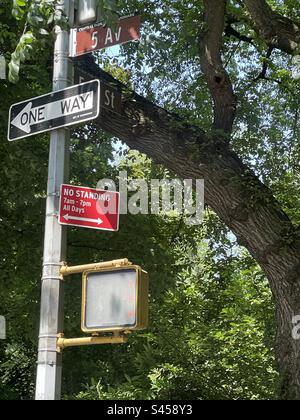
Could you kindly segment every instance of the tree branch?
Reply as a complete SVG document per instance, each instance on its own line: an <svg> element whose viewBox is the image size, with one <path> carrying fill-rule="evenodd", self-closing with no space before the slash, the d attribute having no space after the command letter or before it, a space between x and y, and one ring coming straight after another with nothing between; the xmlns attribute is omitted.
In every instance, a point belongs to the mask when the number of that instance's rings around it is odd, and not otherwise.
<svg viewBox="0 0 300 420"><path fill-rule="evenodd" d="M214 129L218 130L222 130L226 133L231 133L236 111L236 100L229 76L224 67L221 56L221 52L223 41L223 34L225 27L226 0L204 0L204 4L205 14L204 13L205 28L199 39L201 64L202 70L205 76L214 101Z"/></svg>
<svg viewBox="0 0 300 420"><path fill-rule="evenodd" d="M114 249L108 248L98 247L94 245L88 244L78 243L72 242L68 242L68 246L75 248L77 248L88 249L96 251L103 252L115 253L119 255L122 254L123 251L124 253L124 249Z"/></svg>
<svg viewBox="0 0 300 420"><path fill-rule="evenodd" d="M251 38L238 32L237 30L233 28L231 23L227 23L226 27L225 28L225 35L229 37L233 37L240 41L248 43L252 45L254 45L253 38Z"/></svg>
<svg viewBox="0 0 300 420"><path fill-rule="evenodd" d="M270 46L269 47L267 53L264 57L264 59L262 69L261 71L255 79L251 83L251 85L261 79L267 80L271 80L267 77L268 65L268 61L271 57L274 47ZM276 82L278 82L277 79Z"/></svg>
<svg viewBox="0 0 300 420"><path fill-rule="evenodd" d="M288 18L283 16L272 10L265 0L243 0L244 5L249 13L258 34L269 44L275 48L292 55L294 55L300 44L300 24L295 22Z"/></svg>
<svg viewBox="0 0 300 420"><path fill-rule="evenodd" d="M209 135L197 127L186 124L180 117L170 113L124 87L88 59L84 58L78 61L82 71L90 77L112 82L123 94L123 111L121 115L103 109L96 123L98 127L123 140L130 147L146 154L156 162L164 165L183 179L205 179L205 199L207 203L236 236L240 244L246 247L268 276L274 296L280 297L283 286L291 288L300 268L300 243L299 234L269 190L241 161L235 153L230 150L223 137L217 134Z"/></svg>

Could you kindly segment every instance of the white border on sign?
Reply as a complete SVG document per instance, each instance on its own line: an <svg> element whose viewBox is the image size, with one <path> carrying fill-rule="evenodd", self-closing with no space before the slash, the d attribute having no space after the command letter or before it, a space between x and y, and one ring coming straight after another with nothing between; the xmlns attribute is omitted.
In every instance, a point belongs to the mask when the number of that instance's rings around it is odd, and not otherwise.
<svg viewBox="0 0 300 420"><path fill-rule="evenodd" d="M56 91L43 95L24 101L11 105L9 112L8 131L7 139L11 142L41 134L42 133L53 131L66 127L78 125L84 122L91 121L98 118L100 114L100 79L97 79L75 85L71 86L67 88ZM91 117L75 122L73 122L52 128L51 128L33 133L21 135L22 136L10 140L9 134L10 136L11 116L11 112L14 107L22 104L26 104L37 99L49 96L52 94L54 95L60 92L63 92L85 85L89 84L97 82L98 86L98 92L97 111L97 115L91 118Z"/></svg>
<svg viewBox="0 0 300 420"><path fill-rule="evenodd" d="M115 191L97 190L94 188L78 186L73 185L69 184L62 184L60 189L59 206L59 210L58 221L60 225L68 226L73 227L71 226L77 227L96 230L114 232L118 232L119 230L120 209L120 192ZM62 191L63 187L77 188L79 189L92 190L96 192L102 191L106 193L114 194L118 196L118 207L117 211L118 211L117 229L106 229L98 227L93 227L67 223L61 222L60 221L61 210L62 198Z"/></svg>
<svg viewBox="0 0 300 420"><path fill-rule="evenodd" d="M75 28L76 29L71 29L70 32L69 53L69 57L72 58L76 57L77 43L77 36L76 38L77 33L77 29Z"/></svg>

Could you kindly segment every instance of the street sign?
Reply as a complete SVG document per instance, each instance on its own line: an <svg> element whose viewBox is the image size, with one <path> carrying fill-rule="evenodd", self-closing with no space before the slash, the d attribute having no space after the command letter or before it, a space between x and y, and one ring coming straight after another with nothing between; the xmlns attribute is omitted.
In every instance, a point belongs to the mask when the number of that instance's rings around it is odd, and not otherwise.
<svg viewBox="0 0 300 420"><path fill-rule="evenodd" d="M38 97L13 105L10 109L8 133L8 140L11 141L24 138L41 133L81 123L95 119L99 116L100 108L100 84L98 79L93 81L88 82Z"/></svg>
<svg viewBox="0 0 300 420"><path fill-rule="evenodd" d="M121 91L105 82L100 79L100 115L103 110L108 110L116 113L122 115L123 110L122 101L122 95ZM92 78L88 76L77 67L75 70L75 83L81 83L86 82L92 80Z"/></svg>
<svg viewBox="0 0 300 420"><path fill-rule="evenodd" d="M120 207L119 192L113 192L69 185L61 185L59 220L60 225L67 225L107 231L119 231L119 205Z"/></svg>
<svg viewBox="0 0 300 420"><path fill-rule="evenodd" d="M148 324L149 310L148 296L149 290L149 281L148 274L141 267L129 264L126 266L111 268L86 270L83 274L82 315L82 331L86 333L127 331L147 328Z"/></svg>
<svg viewBox="0 0 300 420"><path fill-rule="evenodd" d="M137 40L140 38L141 16L131 16L129 17L121 18L118 23L117 27L115 30L109 27L106 27L101 24L96 24L81 28L76 28L71 30L70 49L70 56L75 57L79 56L113 46L122 44L131 41Z"/></svg>
<svg viewBox="0 0 300 420"><path fill-rule="evenodd" d="M122 96L121 92L105 83L100 82L101 89L100 98L101 107L100 108L101 110L105 109L118 114L122 114Z"/></svg>

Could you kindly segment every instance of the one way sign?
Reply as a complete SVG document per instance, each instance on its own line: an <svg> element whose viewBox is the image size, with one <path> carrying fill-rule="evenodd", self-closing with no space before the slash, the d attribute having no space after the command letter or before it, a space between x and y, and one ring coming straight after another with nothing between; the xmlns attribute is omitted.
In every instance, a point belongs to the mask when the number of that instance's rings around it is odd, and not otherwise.
<svg viewBox="0 0 300 420"><path fill-rule="evenodd" d="M8 140L11 141L24 138L44 132L81 123L92 120L98 117L100 109L100 83L98 79L93 81L74 86L13 105L10 109L8 133Z"/></svg>

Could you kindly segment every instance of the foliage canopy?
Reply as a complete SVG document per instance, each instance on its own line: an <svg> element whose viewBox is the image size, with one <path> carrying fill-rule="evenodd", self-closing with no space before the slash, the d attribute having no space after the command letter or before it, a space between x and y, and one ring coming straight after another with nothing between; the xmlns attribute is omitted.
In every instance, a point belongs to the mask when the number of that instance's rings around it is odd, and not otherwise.
<svg viewBox="0 0 300 420"><path fill-rule="evenodd" d="M266 278L257 264L213 212L207 208L204 225L194 228L186 226L178 216L122 216L120 233L100 235L93 232L70 229L68 240L68 259L70 264L127 257L148 270L151 278L151 328L146 332L132 335L128 346L96 349L76 349L66 353L64 361L64 397L70 399L275 399L278 376L274 353L275 328L273 299ZM0 51L9 63L10 81L0 80L1 107L0 112L0 186L0 284L0 314L7 317L8 340L0 343L0 399L27 399L33 396L38 319L44 214L48 151L48 137L44 135L18 143L8 144L6 138L8 108L11 104L50 91L52 66L51 52L56 26L67 25L65 17L54 9L56 1L36 1L4 0L0 6ZM230 146L271 190L296 227L300 224L299 141L299 96L298 64L299 46L289 55L270 45L256 30L241 0L228 0L222 59L233 85L237 99L237 112ZM114 2L103 0L101 4L106 22L113 22L117 14L126 15L141 10L144 22L141 43L127 44L114 52L104 51L97 56L98 63L117 78L128 81L142 95L184 118L190 123L213 134L213 102L201 65L199 50L199 35L207 30L203 21L204 4L202 0L183 1L171 0L130 0ZM77 185L94 185L103 177L117 180L119 169L125 169L132 178L171 178L175 175L138 152L120 149L120 143L92 126L73 131L71 150L71 181ZM66 333L71 336L79 334L80 283L75 280L66 285ZM282 15L300 22L300 9L298 0L268 0L268 5ZM254 191L249 200L257 200Z"/></svg>

